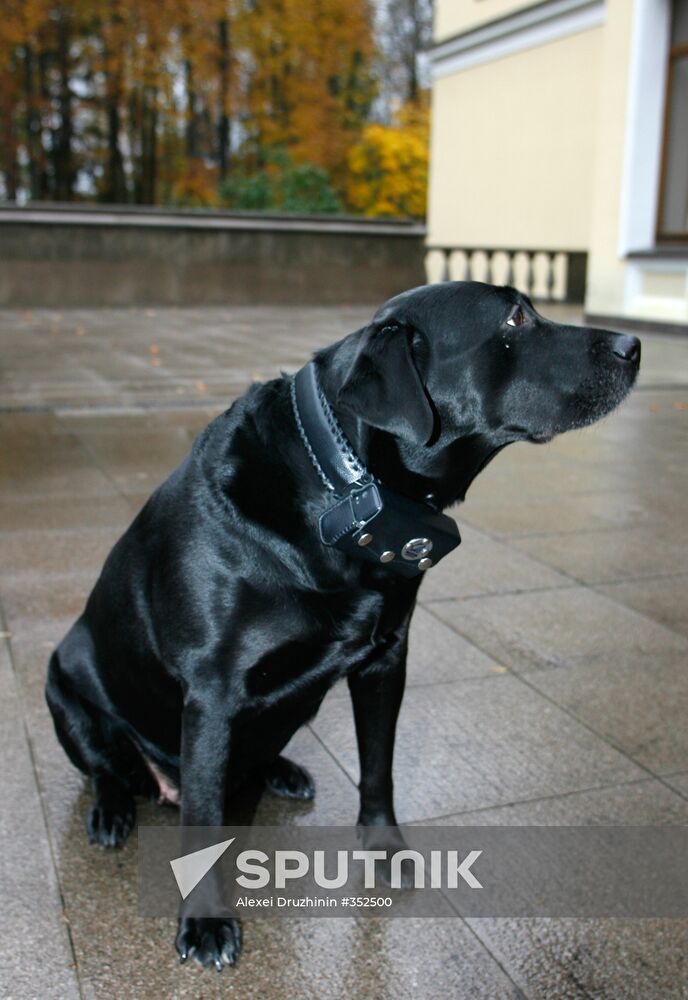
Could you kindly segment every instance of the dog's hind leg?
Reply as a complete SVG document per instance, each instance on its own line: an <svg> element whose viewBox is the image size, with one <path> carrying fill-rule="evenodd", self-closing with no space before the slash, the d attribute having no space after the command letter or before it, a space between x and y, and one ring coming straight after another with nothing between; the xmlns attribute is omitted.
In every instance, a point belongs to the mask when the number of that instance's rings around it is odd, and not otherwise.
<svg viewBox="0 0 688 1000"><path fill-rule="evenodd" d="M266 785L273 793L281 797L298 799L307 801L313 799L315 792L315 782L307 770L284 756L279 755L265 767L263 774Z"/></svg>
<svg viewBox="0 0 688 1000"><path fill-rule="evenodd" d="M94 799L87 821L88 841L107 847L118 847L125 841L134 825L136 812L134 792L146 792L152 781L146 770L139 753L127 737L106 714L95 705L78 694L70 678L69 664L65 665L59 648L51 657L46 688L46 699L52 715L58 739L72 763L92 779Z"/></svg>

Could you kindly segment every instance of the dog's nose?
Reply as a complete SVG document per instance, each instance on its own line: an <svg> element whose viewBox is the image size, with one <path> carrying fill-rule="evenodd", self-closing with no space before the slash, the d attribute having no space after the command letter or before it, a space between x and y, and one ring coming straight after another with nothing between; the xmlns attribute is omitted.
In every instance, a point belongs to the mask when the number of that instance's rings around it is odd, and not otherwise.
<svg viewBox="0 0 688 1000"><path fill-rule="evenodd" d="M641 353L641 345L639 339L629 335L615 334L611 344L611 350L616 356L637 366L639 365Z"/></svg>

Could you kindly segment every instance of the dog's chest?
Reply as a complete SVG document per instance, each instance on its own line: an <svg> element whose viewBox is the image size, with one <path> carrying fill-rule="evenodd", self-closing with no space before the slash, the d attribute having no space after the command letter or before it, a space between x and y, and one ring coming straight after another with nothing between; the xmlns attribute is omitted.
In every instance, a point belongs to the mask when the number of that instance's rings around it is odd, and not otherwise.
<svg viewBox="0 0 688 1000"><path fill-rule="evenodd" d="M388 604L380 592L354 598L346 594L318 594L301 601L287 614L281 615L276 628L271 629L271 641L245 673L245 690L250 699L272 702L290 696L323 695L334 683L353 669L379 654L389 635L405 620L406 609Z"/></svg>

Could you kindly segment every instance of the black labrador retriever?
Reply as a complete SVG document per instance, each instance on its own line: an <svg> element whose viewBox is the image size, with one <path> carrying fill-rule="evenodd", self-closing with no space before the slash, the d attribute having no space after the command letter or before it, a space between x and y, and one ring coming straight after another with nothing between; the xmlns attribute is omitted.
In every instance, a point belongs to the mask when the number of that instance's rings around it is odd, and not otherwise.
<svg viewBox="0 0 688 1000"><path fill-rule="evenodd" d="M449 282L406 291L384 304L367 326L317 353L310 366L316 413L305 428L289 376L253 386L199 435L185 460L154 493L109 555L84 611L51 658L46 694L60 742L73 763L93 779L94 801L88 820L89 841L111 847L123 843L135 822L135 793L180 803L183 826L222 826L229 802L243 783L256 775L280 795L310 798L315 790L309 774L280 753L297 729L313 717L330 686L346 675L353 703L360 758L360 828L394 827L392 763L396 721L404 688L408 628L423 570L432 572L431 534L445 517L439 512L463 497L472 480L501 448L514 441L546 442L558 433L588 425L609 413L629 393L639 368L640 344L635 337L554 323L539 316L526 296L513 289L473 282ZM336 491L326 472L338 464L349 471L350 495L371 484L403 501L386 512L388 530L417 516L419 529L404 553L376 544L362 517L353 516L348 490ZM176 943L182 962L190 954L205 965L233 964L240 947L239 926L230 916L198 917L183 903ZM343 497L347 514L326 540L320 517Z"/></svg>

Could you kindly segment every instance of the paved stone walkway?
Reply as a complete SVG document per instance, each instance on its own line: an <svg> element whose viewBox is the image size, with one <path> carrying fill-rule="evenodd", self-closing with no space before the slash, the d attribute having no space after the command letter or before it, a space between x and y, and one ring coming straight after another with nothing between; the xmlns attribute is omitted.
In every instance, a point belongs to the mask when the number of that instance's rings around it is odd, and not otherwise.
<svg viewBox="0 0 688 1000"><path fill-rule="evenodd" d="M0 312L0 597L3 617L0 647L0 741L3 766L0 861L2 887L0 995L18 998L273 998L277 1000L571 998L666 1000L688 996L688 920L255 920L247 923L241 964L222 975L179 966L172 945L173 922L137 917L136 837L117 853L88 847L84 835L87 790L56 743L42 693L47 657L80 610L109 547L153 488L185 453L198 430L249 381L301 365L312 349L363 324L370 310L246 308L209 310ZM488 824L688 824L688 670L687 542L688 340L646 336L641 384L624 406L601 424L542 447L516 445L500 455L474 486L459 515L464 544L426 579L412 632L409 687L401 716L395 772L400 820ZM311 769L319 785L315 802L304 806L264 798L260 821L296 824L350 823L355 816L357 770L351 709L344 689L334 689L313 724L295 738L291 753ZM160 823L171 815L144 803L139 822Z"/></svg>

